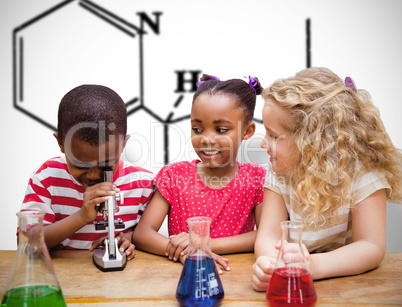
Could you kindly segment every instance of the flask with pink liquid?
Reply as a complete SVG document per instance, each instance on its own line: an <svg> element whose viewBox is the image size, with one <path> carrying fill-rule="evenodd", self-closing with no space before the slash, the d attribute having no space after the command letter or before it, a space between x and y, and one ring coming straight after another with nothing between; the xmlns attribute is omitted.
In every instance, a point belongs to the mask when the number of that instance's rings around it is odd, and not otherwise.
<svg viewBox="0 0 402 307"><path fill-rule="evenodd" d="M267 292L267 298L269 305L273 307L280 306L314 306L317 300L317 297L312 279L310 273L305 253L302 247L302 230L303 224L300 222L285 221L281 223L282 233L281 246L271 280Z"/></svg>

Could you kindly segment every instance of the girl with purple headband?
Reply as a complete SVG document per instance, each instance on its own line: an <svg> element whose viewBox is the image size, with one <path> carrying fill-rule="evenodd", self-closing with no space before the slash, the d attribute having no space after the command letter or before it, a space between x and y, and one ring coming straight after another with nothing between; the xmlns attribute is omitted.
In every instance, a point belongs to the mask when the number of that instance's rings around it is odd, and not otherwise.
<svg viewBox="0 0 402 307"><path fill-rule="evenodd" d="M262 114L266 135L260 146L270 155L271 167L266 176L262 214L255 245L256 262L253 266L253 288L265 292L270 282L278 252L281 235L280 221L299 221L304 224L302 238L312 278L317 279L339 276L359 274L377 267L384 257L386 245L386 200L397 203L402 202L402 154L392 143L368 92L357 88L352 79L347 77L344 81L329 69L314 67L303 70L292 77L277 80L262 92L265 103Z"/></svg>
<svg viewBox="0 0 402 307"><path fill-rule="evenodd" d="M221 81L215 76L203 75L194 96L191 113L192 145L199 158L190 162L186 161L170 164L161 169L155 178L157 191L145 210L132 238L137 248L156 254L168 256L170 260L184 262L189 239L187 219L194 216L207 216L211 218L211 248L217 263L226 270L229 270L228 261L217 254L253 251L256 234L255 227L259 222L263 192L263 184L266 171L263 167L253 163L240 163L235 160L242 141L252 138L256 128L253 118L257 95L261 93L262 88L257 78L248 77L247 81L236 79ZM157 232L168 214L168 223L169 239Z"/></svg>

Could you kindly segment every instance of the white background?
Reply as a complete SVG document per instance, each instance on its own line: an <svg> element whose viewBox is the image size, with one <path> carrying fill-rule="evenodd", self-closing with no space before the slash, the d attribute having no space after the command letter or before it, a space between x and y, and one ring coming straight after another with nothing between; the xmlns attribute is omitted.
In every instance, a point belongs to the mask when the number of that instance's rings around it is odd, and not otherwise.
<svg viewBox="0 0 402 307"><path fill-rule="evenodd" d="M218 76L222 79L235 78L251 75L258 77L265 87L277 78L289 76L306 67L305 34L305 20L311 18L312 65L328 67L342 77L351 76L359 88L368 89L378 107L390 137L398 148L402 148L402 102L400 97L402 60L402 2L398 0L346 0L328 1L318 0L258 1L212 0L194 1L157 1L99 0L94 2L133 24L139 26L141 22L136 12L145 12L152 17L152 12L161 11L159 35L148 29L148 34L144 36L144 104L164 120L173 111L176 118L190 113L192 93L186 93L179 107L173 106L177 99L175 70L197 70ZM70 89L82 83L99 83L112 87L127 101L139 94L139 68L138 36L133 40L79 7L76 1L67 8L59 11L23 30L24 40L24 106L55 125L57 121L57 106L63 95ZM47 159L59 155L59 150L52 131L13 107L12 48L12 34L14 29L61 2L46 0L0 0L0 85L1 180L0 249L16 249L15 235L17 220L15 213L19 211L29 177L34 170ZM128 126L131 139L122 158L156 172L163 164L163 126L143 110L128 117ZM188 121L182 121L170 127L170 161L188 160L194 157L188 140L190 133ZM387 251L402 251L401 233L402 209L400 205L388 204ZM258 124L256 141L252 144L256 159L266 159L257 148L263 128ZM261 118L262 99L258 98L255 118ZM71 34L77 33L77 40L60 31L60 27Z"/></svg>

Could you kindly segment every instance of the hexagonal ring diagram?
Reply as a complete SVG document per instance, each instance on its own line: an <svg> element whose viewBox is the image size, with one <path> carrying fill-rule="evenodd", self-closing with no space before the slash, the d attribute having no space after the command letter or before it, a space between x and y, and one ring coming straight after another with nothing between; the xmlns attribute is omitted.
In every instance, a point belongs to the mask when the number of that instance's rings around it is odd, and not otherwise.
<svg viewBox="0 0 402 307"><path fill-rule="evenodd" d="M141 91L143 78L141 74L142 38L145 31L88 0L67 0L14 29L13 34L13 76L14 80L13 101L14 107L51 129L56 130L57 110L60 97L81 82L85 83L89 80L103 84L115 84L128 90L119 93L124 100L129 111L142 101ZM145 21L156 27L158 23L152 24L151 18L140 14L141 27L145 16ZM159 23L160 12L154 15Z"/></svg>

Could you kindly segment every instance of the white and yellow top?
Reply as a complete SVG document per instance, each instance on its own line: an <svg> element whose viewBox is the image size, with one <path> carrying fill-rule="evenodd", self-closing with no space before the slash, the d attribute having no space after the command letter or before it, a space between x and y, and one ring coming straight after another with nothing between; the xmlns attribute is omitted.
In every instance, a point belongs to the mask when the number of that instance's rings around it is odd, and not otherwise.
<svg viewBox="0 0 402 307"><path fill-rule="evenodd" d="M339 208L334 215L330 217L326 216L327 222L321 226L319 222L314 226L307 225L303 228L302 239L309 252L325 252L333 250L350 243L352 238L352 216L350 203ZM282 177L277 176L272 170L268 170L266 175L264 187L282 195L287 208L290 221L304 221L303 212L303 207L297 201L293 190ZM387 196L391 191L390 186L382 173L376 171L366 173L357 179L353 184L352 190L354 194L355 203L356 205L375 192L381 189L387 189Z"/></svg>

